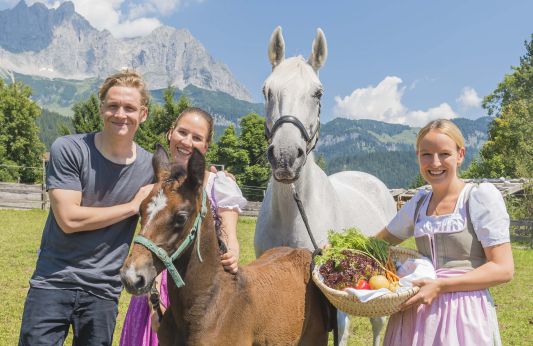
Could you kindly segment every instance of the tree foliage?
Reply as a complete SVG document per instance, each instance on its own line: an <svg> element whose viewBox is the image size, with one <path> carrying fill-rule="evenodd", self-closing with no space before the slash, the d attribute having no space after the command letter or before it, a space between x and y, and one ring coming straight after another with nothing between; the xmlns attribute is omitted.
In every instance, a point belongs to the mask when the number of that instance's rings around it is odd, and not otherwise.
<svg viewBox="0 0 533 346"><path fill-rule="evenodd" d="M72 133L74 129L72 122L72 118L67 117L60 114L43 108L41 115L37 120L37 124L39 128L39 136L42 141L46 146L47 149L49 149L54 140L58 137L63 135Z"/></svg>
<svg viewBox="0 0 533 346"><path fill-rule="evenodd" d="M249 187L265 187L270 175L270 166L266 159L267 142L264 135L264 118L255 113L251 113L240 119L240 135L236 133L235 126L231 125L226 128L217 143L211 145L210 149L207 155L208 162L213 163L223 164L225 169L235 175L237 181L242 188L245 196L250 200L261 199L263 194Z"/></svg>
<svg viewBox="0 0 533 346"><path fill-rule="evenodd" d="M73 123L74 129L76 133L86 133L97 132L101 130L103 125L99 110L99 105L100 103L97 95L94 92L88 99L75 103L72 109L74 114L73 119Z"/></svg>
<svg viewBox="0 0 533 346"><path fill-rule="evenodd" d="M474 162L465 174L466 177L491 178L503 177L512 178L533 176L533 141L531 140L533 131L533 34L530 41L525 43L526 54L520 58L520 66L512 67L513 73L505 75L503 80L493 92L484 99L483 106L494 118L489 127L489 138L480 151L480 159Z"/></svg>
<svg viewBox="0 0 533 346"><path fill-rule="evenodd" d="M315 156L315 161L318 166L323 170L326 171L327 169L327 162L325 156L322 154L317 155L319 156Z"/></svg>
<svg viewBox="0 0 533 346"><path fill-rule="evenodd" d="M33 183L41 180L42 176L41 165L41 160L44 150L44 146L38 136L39 132L36 121L42 112L35 102L31 100L31 91L29 87L19 82L17 82L7 85L0 79L0 180L9 181L15 181L19 180L24 183ZM16 168L11 166L24 166L21 168Z"/></svg>
<svg viewBox="0 0 533 346"><path fill-rule="evenodd" d="M191 106L190 102L186 97L182 95L177 102L174 100L175 96L175 91L174 87L170 86L164 91L164 104L160 105L150 102L148 116L145 122L141 124L141 125L135 136L135 140L140 146L149 151L153 152L154 148L157 143L167 146L167 139L166 134L174 122L177 117L182 111Z"/></svg>

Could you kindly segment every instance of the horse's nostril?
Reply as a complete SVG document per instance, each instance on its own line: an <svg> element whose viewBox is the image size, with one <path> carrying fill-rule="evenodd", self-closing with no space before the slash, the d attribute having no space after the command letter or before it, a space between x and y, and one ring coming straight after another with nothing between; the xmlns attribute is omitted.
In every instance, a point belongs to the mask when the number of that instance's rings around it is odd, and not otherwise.
<svg viewBox="0 0 533 346"><path fill-rule="evenodd" d="M146 281L143 275L137 275L137 279L134 285L135 289L139 290L145 287Z"/></svg>
<svg viewBox="0 0 533 346"><path fill-rule="evenodd" d="M304 153L303 149L299 148L298 149L298 153L297 157L299 158L303 156L304 154Z"/></svg>

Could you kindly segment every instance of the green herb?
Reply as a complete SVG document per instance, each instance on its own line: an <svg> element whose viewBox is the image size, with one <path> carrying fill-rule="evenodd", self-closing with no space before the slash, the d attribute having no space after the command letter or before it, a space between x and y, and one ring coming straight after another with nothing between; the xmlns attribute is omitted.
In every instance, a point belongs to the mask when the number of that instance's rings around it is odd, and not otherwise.
<svg viewBox="0 0 533 346"><path fill-rule="evenodd" d="M322 255L315 257L315 262L320 265L331 259L338 263L346 257L342 252L349 249L356 250L366 253L372 256L384 266L387 262L389 245L386 241L363 235L357 228L350 228L340 232L329 231L328 234L329 248L323 250Z"/></svg>

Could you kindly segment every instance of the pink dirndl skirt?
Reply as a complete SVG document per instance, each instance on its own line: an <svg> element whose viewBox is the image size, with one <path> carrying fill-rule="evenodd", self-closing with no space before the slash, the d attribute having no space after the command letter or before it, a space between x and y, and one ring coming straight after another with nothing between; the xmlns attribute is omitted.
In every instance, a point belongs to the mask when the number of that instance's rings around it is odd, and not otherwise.
<svg viewBox="0 0 533 346"><path fill-rule="evenodd" d="M394 314L390 317L384 339L384 345L398 346L409 345L425 346L444 345L448 346L461 345L473 345L478 346L491 345L502 345L493 300L488 289L474 291L445 293L439 296L429 305L421 305L415 308ZM457 276L465 273L465 270L457 269L443 269L437 269L437 277L441 278Z"/></svg>
<svg viewBox="0 0 533 346"><path fill-rule="evenodd" d="M127 311L120 339L120 346L159 346L157 335L151 328L151 318L150 320L151 309L149 305L149 298L146 294L139 296L132 296ZM163 306L168 307L167 274L165 269L161 274L161 284L160 301Z"/></svg>

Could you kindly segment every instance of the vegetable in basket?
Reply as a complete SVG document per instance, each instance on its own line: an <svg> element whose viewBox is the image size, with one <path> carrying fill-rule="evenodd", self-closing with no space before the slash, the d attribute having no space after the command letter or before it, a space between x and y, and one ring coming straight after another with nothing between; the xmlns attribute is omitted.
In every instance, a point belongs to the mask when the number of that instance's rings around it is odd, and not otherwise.
<svg viewBox="0 0 533 346"><path fill-rule="evenodd" d="M389 288L391 283L399 281L395 267L389 255L389 246L387 242L379 239L364 236L361 232L354 228L349 228L343 233L335 233L331 231L328 234L328 239L331 246L323 250L322 254L315 258L315 263L320 266L320 273L324 279L324 283L328 286L335 289L341 290L348 287L359 289L376 289L384 287ZM362 279L367 285L362 285Z"/></svg>

